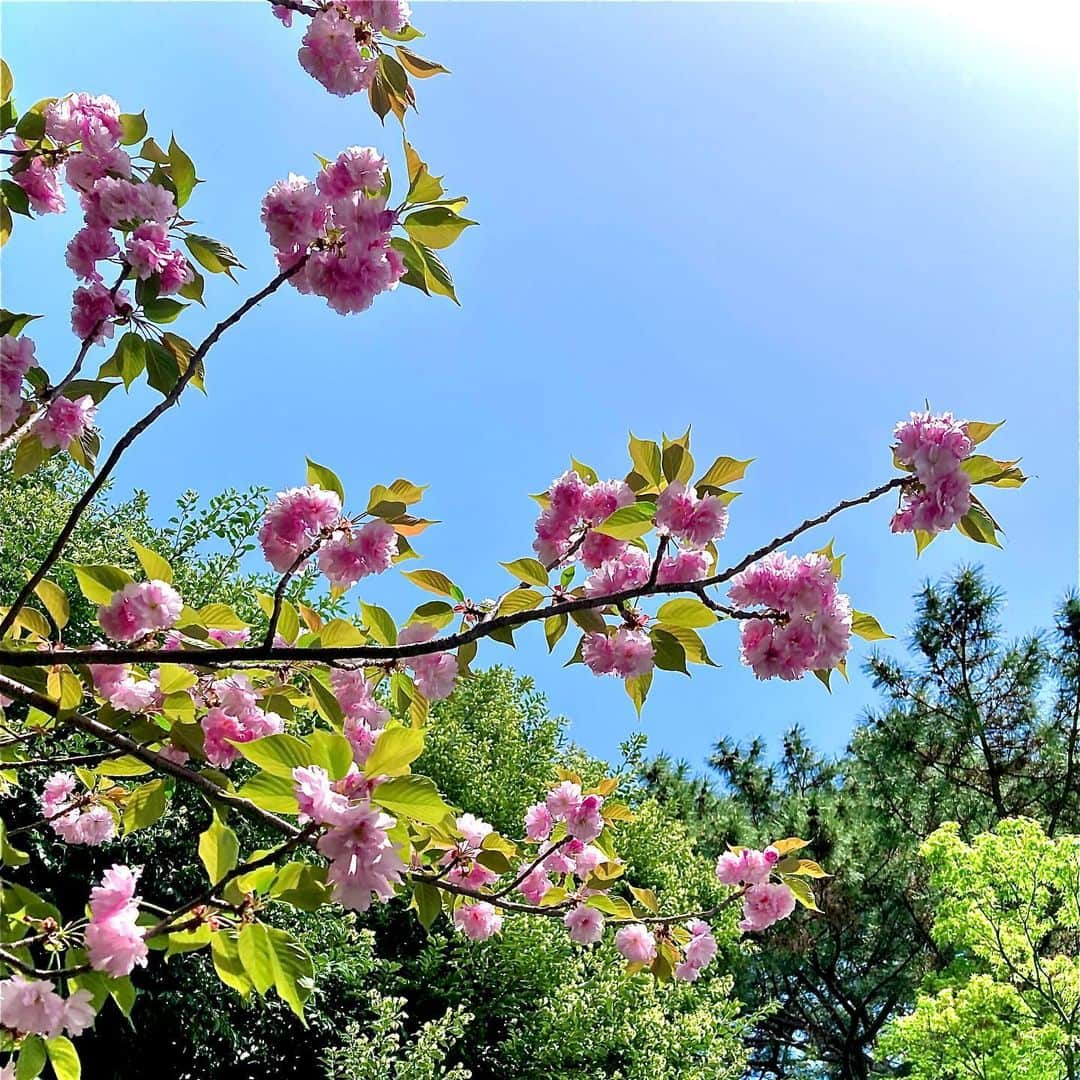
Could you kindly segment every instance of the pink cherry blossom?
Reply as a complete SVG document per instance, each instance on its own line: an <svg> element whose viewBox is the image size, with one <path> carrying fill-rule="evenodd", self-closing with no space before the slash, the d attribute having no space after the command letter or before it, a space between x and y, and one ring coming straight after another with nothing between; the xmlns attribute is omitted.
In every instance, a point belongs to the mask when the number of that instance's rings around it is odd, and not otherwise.
<svg viewBox="0 0 1080 1080"><path fill-rule="evenodd" d="M893 450L896 461L914 471L918 484L904 490L902 503L891 524L893 532L921 531L934 535L955 526L971 510L970 478L963 468L963 462L972 452L974 444L968 435L966 422L957 420L949 413L935 415L928 412L910 414L910 419L897 425Z"/></svg>
<svg viewBox="0 0 1080 1080"><path fill-rule="evenodd" d="M68 266L80 277L88 281L101 282L101 276L96 267L96 263L118 254L119 249L109 228L86 226L78 231L67 246L65 259Z"/></svg>
<svg viewBox="0 0 1080 1080"><path fill-rule="evenodd" d="M34 156L27 167L14 174L11 179L26 193L31 208L38 214L62 213L67 208L60 182L58 167L48 165L42 156Z"/></svg>
<svg viewBox="0 0 1080 1080"><path fill-rule="evenodd" d="M568 810L565 817L567 832L572 836L586 843L596 838L605 827L601 812L603 797L596 794L585 795L575 806Z"/></svg>
<svg viewBox="0 0 1080 1080"><path fill-rule="evenodd" d="M90 902L91 916L85 935L87 952L91 966L114 977L129 975L136 965L146 966L148 950L144 940L145 930L137 924L139 898L134 893L139 872L122 865L115 865L103 875L102 884L92 889Z"/></svg>
<svg viewBox="0 0 1080 1080"><path fill-rule="evenodd" d="M292 771L295 792L300 812L306 818L320 824L335 824L341 820L348 809L348 799L333 790L329 776L323 768L314 765L309 767L295 767Z"/></svg>
<svg viewBox="0 0 1080 1080"><path fill-rule="evenodd" d="M57 994L53 983L46 980L33 980L17 975L0 982L0 1024L9 1031L39 1035L47 1039L55 1038L65 1031L70 1035L77 1036L92 1024L94 1013L89 1004L92 999L91 991L83 989L75 991L66 1000Z"/></svg>
<svg viewBox="0 0 1080 1080"><path fill-rule="evenodd" d="M545 804L552 817L558 820L564 820L567 815L580 804L582 797L582 791L580 785L568 780L563 780L550 791L546 797Z"/></svg>
<svg viewBox="0 0 1080 1080"><path fill-rule="evenodd" d="M34 341L27 337L15 337L6 333L0 339L0 434L5 433L15 424L22 407L21 395L23 380L30 369L37 366Z"/></svg>
<svg viewBox="0 0 1080 1080"><path fill-rule="evenodd" d="M716 876L720 883L732 887L747 884L759 884L768 880L773 866L776 861L776 848L768 849L764 852L748 848L723 852L716 863Z"/></svg>
<svg viewBox="0 0 1080 1080"><path fill-rule="evenodd" d="M542 898L553 885L547 871L544 867L536 867L518 885L519 890L529 903L536 905L540 903Z"/></svg>
<svg viewBox="0 0 1080 1080"><path fill-rule="evenodd" d="M581 516L589 524L600 524L617 509L635 502L634 493L624 481L610 480L591 484L584 493L581 504Z"/></svg>
<svg viewBox="0 0 1080 1080"><path fill-rule="evenodd" d="M603 937L604 923L603 915L596 909L582 904L568 911L564 917L563 922L569 932L570 939L579 944L592 944L597 942Z"/></svg>
<svg viewBox="0 0 1080 1080"><path fill-rule="evenodd" d="M469 813L457 817L456 824L458 829L468 846L474 849L479 849L485 837L492 833L493 829L491 825Z"/></svg>
<svg viewBox="0 0 1080 1080"><path fill-rule="evenodd" d="M707 552L703 550L684 549L671 556L664 557L661 561L657 578L658 583L663 584L681 583L700 580L708 576L712 562Z"/></svg>
<svg viewBox="0 0 1080 1080"><path fill-rule="evenodd" d="M131 157L118 147L100 152L84 151L72 154L65 163L65 177L69 185L81 193L91 190L96 181L106 176L131 178Z"/></svg>
<svg viewBox="0 0 1080 1080"><path fill-rule="evenodd" d="M35 422L31 430L45 449L56 448L67 450L71 443L80 441L84 432L91 426L96 412L96 406L91 395L84 395L74 400L61 396L51 402L44 415Z"/></svg>
<svg viewBox="0 0 1080 1080"><path fill-rule="evenodd" d="M630 962L649 964L655 959L657 951L655 938L645 925L640 923L634 923L623 927L618 930L615 937L615 945L620 954Z"/></svg>
<svg viewBox="0 0 1080 1080"><path fill-rule="evenodd" d="M354 19L360 19L376 30L400 31L407 23L411 15L410 7L405 0L343 0L343 4Z"/></svg>
<svg viewBox="0 0 1080 1080"><path fill-rule="evenodd" d="M487 940L500 930L502 925L502 917L490 903L483 901L472 903L465 903L454 912L454 926L466 935L470 940L477 941Z"/></svg>
<svg viewBox="0 0 1080 1080"><path fill-rule="evenodd" d="M647 633L642 630L631 630L624 627L617 631L613 640L613 665L615 673L624 678L630 678L646 674L652 670L654 661L654 652L652 643Z"/></svg>
<svg viewBox="0 0 1080 1080"><path fill-rule="evenodd" d="M71 318L73 332L81 340L91 339L95 344L102 344L115 333L112 318L130 312L130 296L125 290L118 291L114 300L109 291L100 282L93 282L86 286L74 290Z"/></svg>
<svg viewBox="0 0 1080 1080"><path fill-rule="evenodd" d="M310 547L320 534L336 526L341 514L341 502L337 494L315 485L279 492L267 510L258 535L265 556L275 570L283 573L291 569L303 551Z"/></svg>
<svg viewBox="0 0 1080 1080"><path fill-rule="evenodd" d="M582 847L582 849L574 854L574 872L583 882L603 863L609 860L603 851L590 843Z"/></svg>
<svg viewBox="0 0 1080 1080"><path fill-rule="evenodd" d="M457 660L451 653L437 652L406 658L405 663L412 668L417 688L430 701L442 700L452 693L458 670ZM418 622L405 627L398 635L398 644L406 644L424 642L432 639L437 634L437 628L432 623Z"/></svg>
<svg viewBox="0 0 1080 1080"><path fill-rule="evenodd" d="M68 843L95 846L112 837L115 832L115 821L107 808L97 803L86 803L86 796L80 797L75 795L76 785L75 777L68 773L59 772L52 775L46 783L41 796L41 811L55 833Z"/></svg>
<svg viewBox="0 0 1080 1080"><path fill-rule="evenodd" d="M739 924L739 928L744 931L760 931L789 916L794 910L796 902L793 892L786 884L765 882L751 887L744 896L743 919Z"/></svg>
<svg viewBox="0 0 1080 1080"><path fill-rule="evenodd" d="M645 585L649 579L651 568L651 561L648 553L636 548L627 547L621 554L605 562L586 579L584 586L585 594L590 597L600 597L614 594Z"/></svg>
<svg viewBox="0 0 1080 1080"><path fill-rule="evenodd" d="M335 537L320 548L318 560L320 569L333 584L346 589L368 575L381 573L390 568L397 553L397 534L393 527L381 520L374 520L359 528Z"/></svg>
<svg viewBox="0 0 1080 1080"><path fill-rule="evenodd" d="M336 7L328 7L313 15L297 55L301 66L330 92L338 96L347 96L367 89L375 74L377 59L374 53L363 57L358 47L355 24Z"/></svg>
<svg viewBox="0 0 1080 1080"><path fill-rule="evenodd" d="M320 192L329 199L336 200L361 191L374 192L382 187L388 162L374 148L353 146L340 153L335 161L324 167L316 179L316 183Z"/></svg>
<svg viewBox="0 0 1080 1080"><path fill-rule="evenodd" d="M327 200L307 178L290 173L288 179L279 181L269 190L263 200L261 218L273 246L280 251L289 251L295 248L305 248L322 234L326 226L330 210Z"/></svg>
<svg viewBox="0 0 1080 1080"><path fill-rule="evenodd" d="M723 538L729 518L727 508L717 496L709 495L700 498L694 489L689 489L680 480L669 484L657 499L656 526L664 533L675 537L693 548L701 548L711 541Z"/></svg>
<svg viewBox="0 0 1080 1080"><path fill-rule="evenodd" d="M525 830L527 839L533 841L540 841L546 839L550 834L554 823L552 815L545 803L537 803L530 807L525 813Z"/></svg>
<svg viewBox="0 0 1080 1080"><path fill-rule="evenodd" d="M115 147L121 136L120 109L117 103L107 95L95 96L88 93L73 93L50 103L45 112L46 132L51 139L60 144L81 143L84 149L102 153Z"/></svg>
<svg viewBox="0 0 1080 1080"><path fill-rule="evenodd" d="M383 900L391 898L397 885L401 884L401 876L407 869L387 834L395 824L395 819L374 809L368 802L352 803L332 828L322 835L317 842L318 851L331 860L326 879L334 886L334 899L346 907L364 912L369 908L373 896Z"/></svg>

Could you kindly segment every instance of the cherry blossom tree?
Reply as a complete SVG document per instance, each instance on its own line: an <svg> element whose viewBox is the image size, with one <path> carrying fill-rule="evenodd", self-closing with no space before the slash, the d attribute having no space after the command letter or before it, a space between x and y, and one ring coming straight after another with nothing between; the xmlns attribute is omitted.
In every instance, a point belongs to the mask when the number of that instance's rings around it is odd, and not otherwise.
<svg viewBox="0 0 1080 1080"><path fill-rule="evenodd" d="M29 765L55 761L34 825L67 844L94 846L157 822L180 784L201 792L214 814L198 845L207 888L171 910L147 902L153 868L104 866L82 912L64 912L17 882L26 858L16 835L0 833L4 898L0 958L4 1076L79 1075L73 1042L110 998L128 1012L137 993L130 976L157 951L209 950L221 981L243 994L274 991L300 1015L312 988L312 962L299 942L264 918L273 904L360 909L398 897L428 926L441 916L476 943L498 934L506 918L556 918L581 947L615 947L630 972L693 981L718 952L708 921L729 904L742 906L741 930L760 935L799 906L816 909L810 881L825 874L797 836L724 853L715 869L727 899L698 911L673 911L655 893L627 882L617 842L629 813L612 778L590 787L571 772L553 778L549 795L527 812L518 836L503 836L410 769L423 750L429 703L450 696L486 640L506 644L538 622L553 653L571 627L577 639L568 661L619 681L640 713L655 674L713 665L702 631L737 623L742 661L760 681L844 674L851 639L889 636L840 590L842 560L832 543L807 551L806 536L847 510L893 496L892 532L913 532L918 550L951 528L978 542L997 544L999 528L973 486L1018 487L1025 479L1016 464L976 452L999 425L916 412L895 429L892 475L740 556L725 557L723 539L747 460L721 455L699 471L686 435L657 441L630 436L628 473L607 479L576 459L540 496L531 553L501 563L510 578L492 600L476 601L444 571L406 568L431 522L418 514L425 488L401 477L349 497L332 468L311 461L267 507L258 538L278 585L259 599L266 621L250 626L225 604L188 607L164 555L133 541L143 579L108 565L74 566L83 596L97 606L100 640L87 646L64 642L70 600L52 577L81 518L133 444L202 381L211 353L253 308L287 286L322 298L342 316L361 313L400 285L458 300L442 255L473 222L406 138L397 192L388 160L376 147L349 147L320 163L314 180L293 174L268 188L261 214L279 270L195 344L170 328L192 303L204 304L205 274L235 276L243 267L228 245L195 231L196 166L173 137L164 149L142 113L124 113L112 98L76 92L16 109L11 72L3 65L3 236L10 239L14 214L33 219L77 203L82 216L64 256L76 279L70 315L76 355L63 375L49 375L28 332L37 314L0 312L0 441L5 469L17 477L64 453L88 471L88 483L48 552L2 609L0 777L13 786ZM413 83L446 71L407 45L420 37L402 0L276 3L272 13L301 37L300 67L337 96L366 92L375 115L404 122L416 99ZM286 597L294 575L315 568L338 597L370 576L398 572L426 596L404 619L361 599L358 620L328 619ZM113 390L145 384L153 405L99 457L98 409ZM275 847L242 853L230 815L254 818L280 837Z"/></svg>

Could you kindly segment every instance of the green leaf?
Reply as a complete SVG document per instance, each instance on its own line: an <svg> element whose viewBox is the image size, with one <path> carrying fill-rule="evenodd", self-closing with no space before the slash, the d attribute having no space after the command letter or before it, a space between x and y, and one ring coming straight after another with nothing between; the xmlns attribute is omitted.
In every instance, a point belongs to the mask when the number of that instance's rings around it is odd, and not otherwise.
<svg viewBox="0 0 1080 1080"><path fill-rule="evenodd" d="M15 847L7 840L5 823L0 819L0 864L15 867L24 865L29 859L29 854Z"/></svg>
<svg viewBox="0 0 1080 1080"><path fill-rule="evenodd" d="M279 870L269 889L271 897L293 905L305 911L313 911L330 901L332 891L326 884L326 868L304 862L296 861L287 864Z"/></svg>
<svg viewBox="0 0 1080 1080"><path fill-rule="evenodd" d="M44 448L37 437L28 435L20 441L17 447L13 467L13 476L17 479L34 471L40 464L49 459L57 453L56 448Z"/></svg>
<svg viewBox="0 0 1080 1080"><path fill-rule="evenodd" d="M659 912L659 905L656 895L651 889L636 887L632 885L628 885L629 890L636 900L649 911L655 914Z"/></svg>
<svg viewBox="0 0 1080 1080"><path fill-rule="evenodd" d="M309 766L314 763L312 759L312 750L301 738L285 733L270 735L244 743L236 742L231 743L244 758L273 775L292 779L292 768Z"/></svg>
<svg viewBox="0 0 1080 1080"><path fill-rule="evenodd" d="M440 64L419 56L403 46L395 46L395 51L403 67L411 74L417 78L428 78L441 73L449 74L449 70Z"/></svg>
<svg viewBox="0 0 1080 1080"><path fill-rule="evenodd" d="M306 739L311 751L311 762L324 768L333 780L344 778L353 762L352 746L345 737L335 732L318 729L309 734Z"/></svg>
<svg viewBox="0 0 1080 1080"><path fill-rule="evenodd" d="M18 1058L15 1071L15 1080L33 1080L40 1074L44 1067L47 1059L47 1054L44 1043L41 1037L37 1035L28 1035L23 1042Z"/></svg>
<svg viewBox="0 0 1080 1080"><path fill-rule="evenodd" d="M14 212L28 217L32 217L28 196L25 190L13 181L5 179L0 184L0 199Z"/></svg>
<svg viewBox="0 0 1080 1080"><path fill-rule="evenodd" d="M716 616L701 600L694 598L676 598L665 603L658 609L656 618L660 622L675 626L690 628L704 628L712 625L718 621Z"/></svg>
<svg viewBox="0 0 1080 1080"><path fill-rule="evenodd" d="M642 478L646 483L636 490L647 490L654 491L658 490L662 477L662 463L660 447L655 441L638 439L631 431L629 438L629 451L635 473Z"/></svg>
<svg viewBox="0 0 1080 1080"><path fill-rule="evenodd" d="M198 847L199 857L207 871L210 882L214 885L237 866L239 851L239 842L234 831L222 822L215 814L209 828L200 835Z"/></svg>
<svg viewBox="0 0 1080 1080"><path fill-rule="evenodd" d="M216 931L211 938L211 954L215 969L221 981L245 997L251 992L252 984L241 961L234 931Z"/></svg>
<svg viewBox="0 0 1080 1080"><path fill-rule="evenodd" d="M120 114L119 119L121 130L120 144L124 146L135 145L147 135L148 126L144 111L137 114Z"/></svg>
<svg viewBox="0 0 1080 1080"><path fill-rule="evenodd" d="M343 504L345 500L344 490L340 480L334 472L328 468L314 462L308 457L306 477L308 485L316 485L326 490L335 492Z"/></svg>
<svg viewBox="0 0 1080 1080"><path fill-rule="evenodd" d="M868 613L852 610L852 632L865 640L878 640L894 638L891 634L884 631L877 619Z"/></svg>
<svg viewBox="0 0 1080 1080"><path fill-rule="evenodd" d="M594 528L596 532L623 540L632 540L644 535L652 529L654 517L656 513L656 503L647 500L637 502L617 509L606 519Z"/></svg>
<svg viewBox="0 0 1080 1080"><path fill-rule="evenodd" d="M147 380L150 387L159 391L162 395L167 396L174 388L180 377L179 363L173 353L156 342L148 341L143 345L146 358Z"/></svg>
<svg viewBox="0 0 1080 1080"><path fill-rule="evenodd" d="M391 31L385 28L381 31L383 37L395 41L408 41L417 39L425 36L422 32L407 24L398 31Z"/></svg>
<svg viewBox="0 0 1080 1080"><path fill-rule="evenodd" d="M661 670L680 672L689 675L686 665L686 653L680 641L664 628L657 626L651 630L649 635L653 645L655 666Z"/></svg>
<svg viewBox="0 0 1080 1080"><path fill-rule="evenodd" d="M295 814L299 812L295 794L295 786L291 777L286 777L266 772L259 772L240 787L237 794L263 809L276 813Z"/></svg>
<svg viewBox="0 0 1080 1080"><path fill-rule="evenodd" d="M454 286L453 280L448 270L432 249L418 241L414 245L422 260L426 290L448 297L455 303L459 303Z"/></svg>
<svg viewBox="0 0 1080 1080"><path fill-rule="evenodd" d="M568 616L564 613L547 617L544 623L545 636L548 644L549 652L553 651L555 646L564 634L568 626Z"/></svg>
<svg viewBox="0 0 1080 1080"><path fill-rule="evenodd" d="M384 729L375 742L374 746L363 767L366 776L397 776L408 773L411 763L417 759L424 750L424 735L421 729L413 727L398 727Z"/></svg>
<svg viewBox="0 0 1080 1080"><path fill-rule="evenodd" d="M286 931L271 927L265 927L273 970L275 988L278 994L290 1007L297 1016L303 1019L304 1004L311 995L314 987L314 967L310 956L305 948Z"/></svg>
<svg viewBox="0 0 1080 1080"><path fill-rule="evenodd" d="M146 317L157 324L172 323L188 305L168 298L158 298L143 304L143 310Z"/></svg>
<svg viewBox="0 0 1080 1080"><path fill-rule="evenodd" d="M442 911L441 895L439 889L429 883L417 881L413 886L413 900L418 913L419 920L425 929L429 929Z"/></svg>
<svg viewBox="0 0 1080 1080"><path fill-rule="evenodd" d="M397 638L397 629L393 618L387 610L376 605L371 605L361 601L360 606L361 614L365 625L372 638L379 644L386 646L395 645Z"/></svg>
<svg viewBox="0 0 1080 1080"><path fill-rule="evenodd" d="M81 591L88 601L95 604L108 604L114 593L133 581L132 576L120 568L102 565L82 564L73 566Z"/></svg>
<svg viewBox="0 0 1080 1080"><path fill-rule="evenodd" d="M414 774L397 777L378 785L371 796L373 801L391 813L423 823L437 825L453 812L429 778Z"/></svg>
<svg viewBox="0 0 1080 1080"><path fill-rule="evenodd" d="M817 905L811 888L809 884L797 877L785 877L784 882L791 890L799 904L808 909L816 912L820 910Z"/></svg>
<svg viewBox="0 0 1080 1080"><path fill-rule="evenodd" d="M465 228L478 223L460 216L446 206L431 206L414 212L404 219L403 225L410 238L428 248L441 249L453 244Z"/></svg>
<svg viewBox="0 0 1080 1080"><path fill-rule="evenodd" d="M196 234L188 234L185 238L185 243L194 258L203 268L212 273L225 273L234 280L232 268L246 269L231 249L216 239Z"/></svg>
<svg viewBox="0 0 1080 1080"><path fill-rule="evenodd" d="M991 436L994 432L1004 424L1004 421L996 423L969 421L965 426L968 437L976 446L981 443Z"/></svg>
<svg viewBox="0 0 1080 1080"><path fill-rule="evenodd" d="M345 647L363 644L365 640L363 635L355 625L342 619L331 619L320 631L318 638L322 646L329 647Z"/></svg>
<svg viewBox="0 0 1080 1080"><path fill-rule="evenodd" d="M402 571L402 575L408 580L419 587L436 594L450 596L455 599L461 600L460 589L444 574L438 571L429 569L422 569L413 571Z"/></svg>
<svg viewBox="0 0 1080 1080"><path fill-rule="evenodd" d="M23 114L16 125L16 135L28 143L35 143L42 139L45 133L45 119L44 114L31 110Z"/></svg>
<svg viewBox="0 0 1080 1080"><path fill-rule="evenodd" d="M544 599L543 595L535 590L517 588L504 595L495 614L501 616L517 613L523 611L535 609Z"/></svg>
<svg viewBox="0 0 1080 1080"><path fill-rule="evenodd" d="M697 631L690 628L668 624L664 624L657 627L674 637L681 645L690 663L716 666L708 654L705 645Z"/></svg>
<svg viewBox="0 0 1080 1080"><path fill-rule="evenodd" d="M138 334L128 331L121 337L113 354L99 369L99 377L110 376L117 376L121 378L126 389L141 375L147 364L146 343Z"/></svg>
<svg viewBox="0 0 1080 1080"><path fill-rule="evenodd" d="M403 139L404 148L410 185L406 201L408 203L423 203L439 199L443 195L444 189L440 178L431 175L426 164L407 140Z"/></svg>
<svg viewBox="0 0 1080 1080"><path fill-rule="evenodd" d="M754 459L747 459L743 460L719 456L697 482L695 486L700 493L704 489L721 489L733 482L742 479L748 466L752 463Z"/></svg>
<svg viewBox="0 0 1080 1080"><path fill-rule="evenodd" d="M5 60L0 59L0 102L7 102L10 98L13 91L14 83L13 77L9 67ZM408 38L400 38L400 40L408 40Z"/></svg>
<svg viewBox="0 0 1080 1080"><path fill-rule="evenodd" d="M964 535L980 543L990 544L1000 548L1002 544L998 541L993 521L985 511L977 505L972 505L971 509L967 512L957 525L958 530Z"/></svg>
<svg viewBox="0 0 1080 1080"><path fill-rule="evenodd" d="M547 586L549 579L548 572L541 562L531 557L526 557L510 562L500 563L510 574L522 581L539 586Z"/></svg>
<svg viewBox="0 0 1080 1080"><path fill-rule="evenodd" d="M173 580L173 571L168 561L148 547L129 537L129 544L135 553L146 574L147 578L153 580L159 580L171 584Z"/></svg>
<svg viewBox="0 0 1080 1080"><path fill-rule="evenodd" d="M67 596L61 588L52 581L45 579L36 585L34 591L41 601L58 628L62 629L67 625L70 615L69 602Z"/></svg>
<svg viewBox="0 0 1080 1080"><path fill-rule="evenodd" d="M248 624L242 621L236 614L231 607L222 603L208 603L198 610L198 616L204 626L208 628L232 630L240 630L248 628Z"/></svg>
<svg viewBox="0 0 1080 1080"><path fill-rule="evenodd" d="M178 207L182 207L187 201L197 182L195 168L193 162L172 137L170 143L168 154L171 170L171 177L176 188L176 202Z"/></svg>
<svg viewBox="0 0 1080 1080"><path fill-rule="evenodd" d="M123 826L125 835L139 829L148 827L157 821L165 811L167 803L164 780L158 779L134 789L128 797L123 813Z"/></svg>
<svg viewBox="0 0 1080 1080"><path fill-rule="evenodd" d="M274 966L266 927L258 923L243 925L239 932L237 940L237 951L245 971L259 995L265 995L274 985Z"/></svg>
<svg viewBox="0 0 1080 1080"><path fill-rule="evenodd" d="M67 1038L63 1036L57 1036L46 1040L45 1047L49 1060L57 1080L80 1080L81 1074L81 1065L78 1053L73 1043Z"/></svg>
<svg viewBox="0 0 1080 1080"><path fill-rule="evenodd" d="M639 717L647 696L652 680L652 671L642 675L624 680L625 689L635 706L636 712Z"/></svg>
<svg viewBox="0 0 1080 1080"><path fill-rule="evenodd" d="M13 229L13 221L6 200L0 199L0 247L5 246L11 236Z"/></svg>
<svg viewBox="0 0 1080 1080"><path fill-rule="evenodd" d="M162 664L159 668L159 686L162 693L166 695L189 689L197 683L197 678L195 674L183 666L174 664Z"/></svg>

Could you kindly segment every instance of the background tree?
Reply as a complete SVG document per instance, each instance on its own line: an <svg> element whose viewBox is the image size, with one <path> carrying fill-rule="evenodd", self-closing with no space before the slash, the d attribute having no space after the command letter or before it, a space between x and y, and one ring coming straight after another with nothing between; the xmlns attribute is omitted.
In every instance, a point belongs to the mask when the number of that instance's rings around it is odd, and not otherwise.
<svg viewBox="0 0 1080 1080"><path fill-rule="evenodd" d="M661 758L646 767L645 782L665 805L687 818L690 831L706 851L723 845L728 837L747 844L775 829L809 837L825 863L839 869L821 890L822 916L777 935L777 947L750 956L737 982L742 999L759 1006L776 1001L752 1034L755 1074L766 1076L858 1078L895 1073L893 1062L875 1053L874 1043L886 1022L913 999L924 975L948 964L948 954L933 937L925 868L916 855L920 840L951 819L968 838L995 825L1004 816L1026 814L1040 821L1050 834L1080 829L1080 792L1076 786L1077 709L1080 704L1080 608L1074 595L1066 598L1056 614L1053 630L1008 641L998 620L1002 598L976 569L964 569L919 593L911 639L913 665L878 654L866 665L885 700L856 727L846 752L833 760L816 753L799 727L786 734L781 755L772 761L760 740L743 747L723 738L708 762L720 784L689 777L687 767Z"/></svg>

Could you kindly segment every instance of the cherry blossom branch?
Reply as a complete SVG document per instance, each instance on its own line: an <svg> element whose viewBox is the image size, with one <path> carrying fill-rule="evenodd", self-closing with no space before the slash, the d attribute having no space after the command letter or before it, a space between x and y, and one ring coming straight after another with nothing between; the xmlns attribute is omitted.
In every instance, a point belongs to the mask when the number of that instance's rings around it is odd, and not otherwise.
<svg viewBox="0 0 1080 1080"><path fill-rule="evenodd" d="M47 408L77 376L95 338L111 316L103 316L92 328L89 334L82 340L81 347L72 366L64 377L55 386L47 388L38 399L39 406L37 411L32 411L0 439L0 453L20 440L37 417L42 408ZM130 268L126 261L122 261L120 274L108 293L110 301L114 301L121 285L128 275Z"/></svg>
<svg viewBox="0 0 1080 1080"><path fill-rule="evenodd" d="M273 597L273 607L270 615L267 629L263 642L263 650L272 649L278 623L284 603L286 589L289 582L304 562L318 551L325 539L321 536L299 554L282 576L275 590Z"/></svg>
<svg viewBox="0 0 1080 1080"><path fill-rule="evenodd" d="M201 369L204 357L225 332L239 321L262 300L269 296L306 265L310 254L305 254L296 263L279 273L266 285L215 326L193 353L186 369L169 392L160 402L133 425L118 441L106 460L72 509L56 540L38 568L31 576L0 623L0 639L11 629L19 612L60 556L83 514L104 485L123 454L134 441L162 415L176 404L187 385Z"/></svg>
<svg viewBox="0 0 1080 1080"><path fill-rule="evenodd" d="M311 16L317 15L322 8L314 4L305 3L300 0L267 0L272 6L284 8L300 13Z"/></svg>
<svg viewBox="0 0 1080 1080"><path fill-rule="evenodd" d="M230 907L214 900L231 882L253 871L275 863L281 857L288 854L301 845L309 842L320 826L312 823L257 859L237 865L202 893L167 914L145 934L149 938L168 932L177 919L196 908L208 905Z"/></svg>
<svg viewBox="0 0 1080 1080"><path fill-rule="evenodd" d="M298 835L301 831L285 820L245 799L227 791L204 775L179 764L95 719L76 712L64 712L64 718L67 723L158 770L190 784L212 799L256 819L290 837ZM23 701L54 717L61 713L59 703L0 673L0 692Z"/></svg>
<svg viewBox="0 0 1080 1080"><path fill-rule="evenodd" d="M307 648L294 646L244 647L162 649L129 647L116 649L0 651L0 664L15 667L43 666L52 663L186 663L223 667L241 661L330 663L351 660L390 663L412 657L448 651L487 637L500 630L512 630L550 616L619 605L627 601L656 595L691 594L702 597L706 588L726 582L754 562L847 509L870 502L910 481L908 477L896 477L859 497L841 501L825 513L809 519L751 553L734 566L705 579L690 582L648 583L601 597L554 597L549 605L494 617L461 631L426 641L387 646L372 644ZM726 609L720 604L715 609L736 618L775 618L775 613Z"/></svg>
<svg viewBox="0 0 1080 1080"><path fill-rule="evenodd" d="M55 758L42 758L0 763L0 769L5 771L26 769L47 766L52 767L72 765L89 765L122 756L118 750L114 752L103 752Z"/></svg>
<svg viewBox="0 0 1080 1080"><path fill-rule="evenodd" d="M510 892L523 882L543 861L569 843L574 838L568 835L548 848L542 848L533 861L520 871L513 880L494 894L496 898L501 897Z"/></svg>

